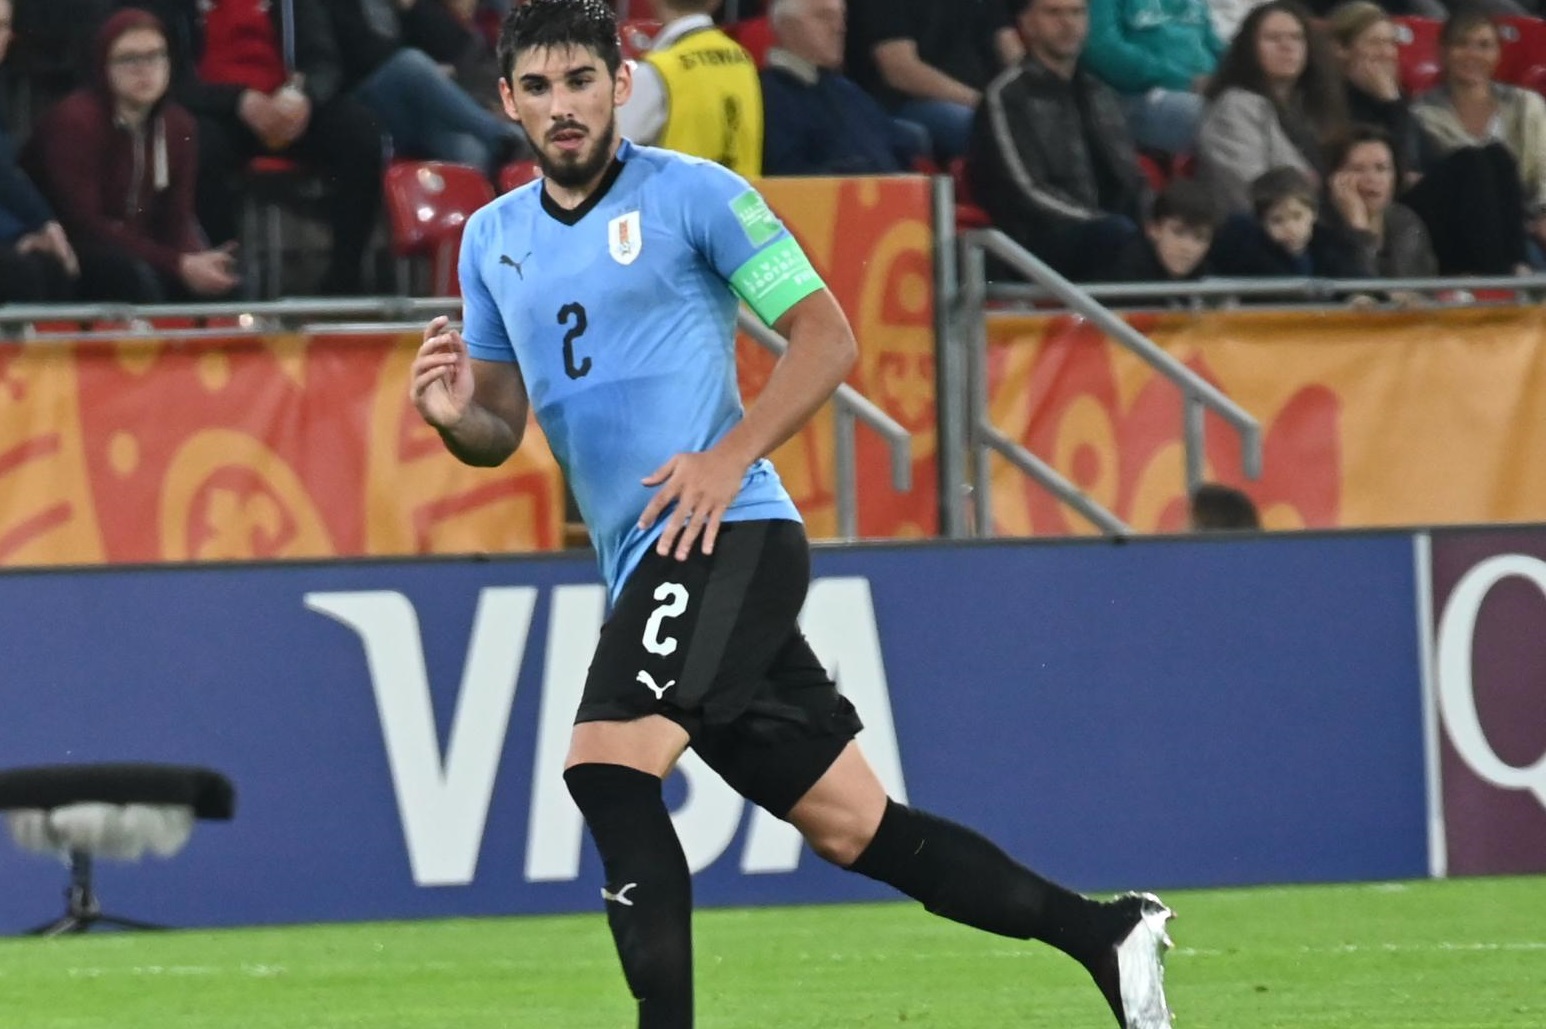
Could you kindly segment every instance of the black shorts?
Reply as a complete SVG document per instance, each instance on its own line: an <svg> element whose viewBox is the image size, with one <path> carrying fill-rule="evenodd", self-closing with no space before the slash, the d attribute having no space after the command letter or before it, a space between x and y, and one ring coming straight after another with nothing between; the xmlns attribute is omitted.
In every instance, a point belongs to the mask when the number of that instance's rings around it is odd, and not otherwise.
<svg viewBox="0 0 1546 1029"><path fill-rule="evenodd" d="M721 527L713 556L704 555L698 546L685 562L649 551L629 577L601 633L575 721L629 720L660 713L688 731L694 751L738 792L781 818L816 781L863 726L851 704L842 696L796 624L809 584L809 552L803 526L791 520L728 522Z"/></svg>

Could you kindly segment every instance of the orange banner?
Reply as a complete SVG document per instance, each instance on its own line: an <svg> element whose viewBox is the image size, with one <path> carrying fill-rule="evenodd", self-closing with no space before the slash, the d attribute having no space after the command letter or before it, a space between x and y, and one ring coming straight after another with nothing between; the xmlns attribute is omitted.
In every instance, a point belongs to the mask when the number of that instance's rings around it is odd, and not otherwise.
<svg viewBox="0 0 1546 1029"><path fill-rule="evenodd" d="M473 470L447 458L439 441L406 401L406 372L418 338L377 336L237 336L193 342L144 339L114 343L42 344L0 348L0 565L274 558L525 550L556 547L562 538L563 489L555 464L538 432L505 468Z"/></svg>
<svg viewBox="0 0 1546 1029"><path fill-rule="evenodd" d="M1212 414L1207 422L1207 475L1247 490L1272 529L1546 520L1546 401L1546 313L1534 308L1480 308L1444 311L1172 314L1133 317L1134 325L1253 414L1264 430L1264 475L1254 483L1243 478L1237 436ZM1065 317L995 316L989 320L991 417L999 428L1045 459L1138 531L1176 531L1186 526L1181 394L1173 385L1080 320ZM994 460L993 511L998 532L1044 535L1095 531L1002 461Z"/></svg>
<svg viewBox="0 0 1546 1029"><path fill-rule="evenodd" d="M857 430L859 530L862 537L932 536L938 531L937 445L934 346L933 239L928 179L919 176L864 179L765 179L758 186L794 234L848 315L859 344L860 360L848 382L911 432L912 490L899 495L891 486L889 450L879 436L861 424ZM772 458L816 539L837 533L832 408L829 404ZM739 343L742 392L750 404L773 367L772 356L744 336Z"/></svg>

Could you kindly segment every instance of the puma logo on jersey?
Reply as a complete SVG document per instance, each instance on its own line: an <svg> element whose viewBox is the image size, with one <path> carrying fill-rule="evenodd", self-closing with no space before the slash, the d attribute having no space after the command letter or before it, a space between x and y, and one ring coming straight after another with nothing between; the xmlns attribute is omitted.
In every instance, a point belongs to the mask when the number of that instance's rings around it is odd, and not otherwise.
<svg viewBox="0 0 1546 1029"><path fill-rule="evenodd" d="M513 267L517 272L518 276L524 281L524 274L522 266L532 256L529 250L519 261L514 260L507 255L501 254L500 259L500 265Z"/></svg>
<svg viewBox="0 0 1546 1029"><path fill-rule="evenodd" d="M633 901L627 897L628 892L637 887L638 883L630 882L621 887L615 894L610 892L603 886L601 892L604 901L617 903L624 906L634 906Z"/></svg>
<svg viewBox="0 0 1546 1029"><path fill-rule="evenodd" d="M657 700L662 699L665 691L675 684L676 680L670 680L662 685L658 685L652 676L646 670L640 670L637 674L636 681L645 686L656 696Z"/></svg>

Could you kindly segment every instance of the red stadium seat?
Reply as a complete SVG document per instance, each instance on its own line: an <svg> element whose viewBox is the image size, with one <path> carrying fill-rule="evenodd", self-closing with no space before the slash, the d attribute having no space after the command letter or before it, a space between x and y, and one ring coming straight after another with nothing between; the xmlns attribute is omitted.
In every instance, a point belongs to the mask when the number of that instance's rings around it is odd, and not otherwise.
<svg viewBox="0 0 1546 1029"><path fill-rule="evenodd" d="M986 211L975 204L972 199L969 178L965 159L957 157L950 162L949 171L955 187L956 211L956 230L992 227L992 222Z"/></svg>
<svg viewBox="0 0 1546 1029"><path fill-rule="evenodd" d="M766 17L756 17L741 20L725 27L725 31L750 53L759 69L765 66L767 54L774 44L774 38L770 20Z"/></svg>
<svg viewBox="0 0 1546 1029"><path fill-rule="evenodd" d="M479 208L494 199L493 189L484 174L475 168L443 162L404 162L393 163L386 172L384 186L385 201L391 230L392 251L400 263L400 287L406 286L405 262L412 257L429 257L433 271L433 296L460 296L456 267L460 242L467 219Z"/></svg>
<svg viewBox="0 0 1546 1029"><path fill-rule="evenodd" d="M1503 52L1495 75L1498 81L1538 91L1546 84L1546 21L1533 17L1515 16L1495 19Z"/></svg>
<svg viewBox="0 0 1546 1029"><path fill-rule="evenodd" d="M44 321L30 323L31 332L37 335L64 336L78 336L94 330L94 325L88 321L70 322Z"/></svg>
<svg viewBox="0 0 1546 1029"><path fill-rule="evenodd" d="M500 193L510 192L518 187L541 177L541 172L536 160L523 160L513 161L503 166L499 174L499 189Z"/></svg>
<svg viewBox="0 0 1546 1029"><path fill-rule="evenodd" d="M638 18L619 23L619 34L624 58L636 60L648 50L662 27L662 23L658 20Z"/></svg>
<svg viewBox="0 0 1546 1029"><path fill-rule="evenodd" d="M1511 290L1503 290L1477 290L1471 291L1472 301L1479 303L1489 303L1510 304L1523 302L1521 295Z"/></svg>
<svg viewBox="0 0 1546 1029"><path fill-rule="evenodd" d="M1399 69L1402 89L1409 95L1417 95L1437 85L1442 73L1439 57L1439 37L1443 22L1435 19L1412 16L1404 16L1392 19L1396 29Z"/></svg>
<svg viewBox="0 0 1546 1029"><path fill-rule="evenodd" d="M1162 191L1168 183L1170 177L1168 172L1155 157L1145 153L1138 153L1138 160L1139 167L1153 192L1158 193Z"/></svg>
<svg viewBox="0 0 1546 1029"><path fill-rule="evenodd" d="M991 219L985 210L971 203L958 203L956 205L956 227L958 231L970 229L984 229L993 227Z"/></svg>

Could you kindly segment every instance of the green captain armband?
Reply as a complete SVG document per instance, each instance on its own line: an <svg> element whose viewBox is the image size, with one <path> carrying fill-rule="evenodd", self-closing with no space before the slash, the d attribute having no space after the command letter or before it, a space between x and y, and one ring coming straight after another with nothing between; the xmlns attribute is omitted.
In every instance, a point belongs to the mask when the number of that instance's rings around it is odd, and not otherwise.
<svg viewBox="0 0 1546 1029"><path fill-rule="evenodd" d="M801 300L824 287L823 282L792 235L785 238L761 251L736 270L730 278L730 285L746 304L769 326Z"/></svg>

